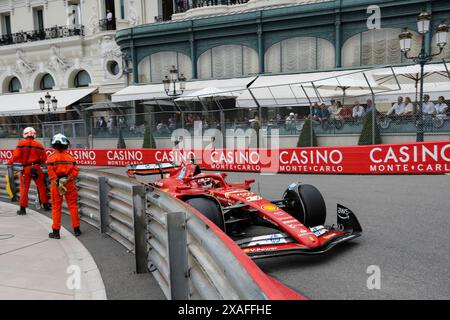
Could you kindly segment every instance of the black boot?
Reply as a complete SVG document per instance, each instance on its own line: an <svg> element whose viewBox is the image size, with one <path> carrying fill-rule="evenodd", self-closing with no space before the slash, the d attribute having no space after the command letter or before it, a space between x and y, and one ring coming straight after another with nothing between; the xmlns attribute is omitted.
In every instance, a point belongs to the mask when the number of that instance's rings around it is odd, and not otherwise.
<svg viewBox="0 0 450 320"><path fill-rule="evenodd" d="M74 235L77 237L79 237L82 233L80 229L80 227L75 227L74 230Z"/></svg>
<svg viewBox="0 0 450 320"><path fill-rule="evenodd" d="M21 206L19 211L17 211L17 215L26 215L26 207L23 207Z"/></svg>
<svg viewBox="0 0 450 320"><path fill-rule="evenodd" d="M49 238L54 239L60 239L60 231L58 230L52 229L54 230L50 233L49 234Z"/></svg>
<svg viewBox="0 0 450 320"><path fill-rule="evenodd" d="M46 211L50 211L51 209L51 207L49 203L44 203L43 205L43 209Z"/></svg>

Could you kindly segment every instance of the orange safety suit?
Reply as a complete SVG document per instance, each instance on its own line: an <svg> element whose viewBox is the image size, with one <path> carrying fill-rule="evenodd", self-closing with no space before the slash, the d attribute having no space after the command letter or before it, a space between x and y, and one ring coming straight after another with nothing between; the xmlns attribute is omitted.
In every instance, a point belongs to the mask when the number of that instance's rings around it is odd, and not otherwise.
<svg viewBox="0 0 450 320"><path fill-rule="evenodd" d="M44 174L40 166L46 162L47 156L44 148L42 144L31 137L19 141L11 159L8 163L9 165L17 163L22 165L23 169L20 174L20 207L28 207L28 194L31 181L33 178L31 173L33 167L38 176L34 180L36 184L41 204L48 204L48 198L47 194Z"/></svg>
<svg viewBox="0 0 450 320"><path fill-rule="evenodd" d="M72 223L72 227L75 228L80 226L80 221L78 213L78 203L77 205L78 195L77 188L75 180L78 175L79 170L75 159L65 150L59 151L57 150L48 157L47 164L48 174L51 182L52 217L53 221L52 230L60 230L61 224L61 214L63 197L59 192L57 185L57 179L64 177L68 177L69 181L66 185L67 190L65 196L69 212L70 212Z"/></svg>

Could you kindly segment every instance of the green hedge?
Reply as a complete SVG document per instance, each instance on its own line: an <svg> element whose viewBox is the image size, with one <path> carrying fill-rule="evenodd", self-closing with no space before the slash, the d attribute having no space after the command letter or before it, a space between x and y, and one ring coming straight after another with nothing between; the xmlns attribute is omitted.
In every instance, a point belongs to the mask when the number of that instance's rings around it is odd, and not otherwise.
<svg viewBox="0 0 450 320"><path fill-rule="evenodd" d="M156 143L149 126L147 126L145 127L143 144L142 148L156 149Z"/></svg>
<svg viewBox="0 0 450 320"><path fill-rule="evenodd" d="M373 112L369 112L366 116L364 120L363 128L359 139L358 145L372 145L372 139L373 127L372 122ZM378 125L375 125L375 144L382 144L382 139L380 134L380 130Z"/></svg>
<svg viewBox="0 0 450 320"><path fill-rule="evenodd" d="M306 120L304 124L298 140L297 147L311 147L311 127L312 123L311 120ZM317 139L314 129L312 129L313 139L313 147L314 147L318 146Z"/></svg>

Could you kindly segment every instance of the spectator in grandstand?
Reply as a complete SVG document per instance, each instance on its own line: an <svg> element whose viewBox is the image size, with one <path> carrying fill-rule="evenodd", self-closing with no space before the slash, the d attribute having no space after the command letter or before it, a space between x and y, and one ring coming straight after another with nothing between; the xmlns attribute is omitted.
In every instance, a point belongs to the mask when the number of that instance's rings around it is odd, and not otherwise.
<svg viewBox="0 0 450 320"><path fill-rule="evenodd" d="M168 127L170 131L174 131L175 130L177 126L176 124L176 120L172 117L171 116L168 120Z"/></svg>
<svg viewBox="0 0 450 320"><path fill-rule="evenodd" d="M414 113L414 106L412 102L410 97L406 97L405 100L405 108L401 116L412 116Z"/></svg>
<svg viewBox="0 0 450 320"><path fill-rule="evenodd" d="M359 103L359 101L355 101L353 108L353 110L352 115L353 119L357 120L362 119L365 115L365 111L364 107L362 107Z"/></svg>
<svg viewBox="0 0 450 320"><path fill-rule="evenodd" d="M190 115L189 113L185 122L185 128L189 130L189 129L193 129L194 125L194 117L192 113L190 113Z"/></svg>
<svg viewBox="0 0 450 320"><path fill-rule="evenodd" d="M328 109L329 113L331 118L338 120L341 120L341 116L340 114L342 110L342 105L340 101L331 100L331 104Z"/></svg>
<svg viewBox="0 0 450 320"><path fill-rule="evenodd" d="M161 122L159 124L158 122L156 129L157 133L162 135L165 134L169 134L170 132L169 128L168 127L165 123Z"/></svg>
<svg viewBox="0 0 450 320"><path fill-rule="evenodd" d="M99 118L96 123L96 128L98 132L103 131L107 128L107 124L105 119L103 116Z"/></svg>
<svg viewBox="0 0 450 320"><path fill-rule="evenodd" d="M321 106L321 111L320 120L321 122L328 121L330 114L328 110L328 109L324 103L322 103Z"/></svg>
<svg viewBox="0 0 450 320"><path fill-rule="evenodd" d="M107 127L110 135L111 133L111 136L114 132L115 124L115 118L111 116L110 116L108 120Z"/></svg>
<svg viewBox="0 0 450 320"><path fill-rule="evenodd" d="M373 103L372 99L368 99L366 102L366 104L365 113L367 114L373 111L375 107Z"/></svg>
<svg viewBox="0 0 450 320"><path fill-rule="evenodd" d="M280 113L277 113L276 118L276 124L279 126L281 126L283 123L284 122L282 117Z"/></svg>
<svg viewBox="0 0 450 320"><path fill-rule="evenodd" d="M118 123L119 128L124 129L128 127L128 125L125 117L121 116L120 118L119 116L119 125Z"/></svg>
<svg viewBox="0 0 450 320"><path fill-rule="evenodd" d="M433 102L430 101L430 97L427 93L423 98L422 111L424 115L434 115L436 112L435 106Z"/></svg>
<svg viewBox="0 0 450 320"><path fill-rule="evenodd" d="M436 114L439 115L446 115L446 114L448 110L448 106L445 101L445 98L442 96L441 95L438 99L438 103L435 106Z"/></svg>
<svg viewBox="0 0 450 320"><path fill-rule="evenodd" d="M350 120L352 119L353 111L351 106L346 106L344 105L340 113L340 118L341 116L342 120Z"/></svg>
<svg viewBox="0 0 450 320"><path fill-rule="evenodd" d="M286 116L285 127L288 132L292 132L295 126L295 114L291 112L287 118Z"/></svg>
<svg viewBox="0 0 450 320"><path fill-rule="evenodd" d="M403 101L403 97L398 97L398 99L397 101L386 114L388 116L401 116L404 112L405 108L405 104Z"/></svg>
<svg viewBox="0 0 450 320"><path fill-rule="evenodd" d="M315 102L313 106L312 107L312 114L308 117L311 119L316 120L320 120L322 112L321 113L321 109L318 103L319 102Z"/></svg>

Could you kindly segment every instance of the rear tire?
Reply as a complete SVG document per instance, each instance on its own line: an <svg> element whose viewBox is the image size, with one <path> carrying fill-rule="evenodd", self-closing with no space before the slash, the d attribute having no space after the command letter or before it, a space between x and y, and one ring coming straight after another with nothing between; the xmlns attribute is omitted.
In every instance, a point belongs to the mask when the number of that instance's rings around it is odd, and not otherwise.
<svg viewBox="0 0 450 320"><path fill-rule="evenodd" d="M221 208L217 201L207 198L199 197L197 198L191 198L186 200L185 203L186 203L197 210L217 226L223 231L225 231L225 223Z"/></svg>
<svg viewBox="0 0 450 320"><path fill-rule="evenodd" d="M312 227L325 224L326 218L326 207L325 202L319 190L313 186L305 184L303 185L298 184L295 187L287 189L283 198L288 201L285 210L307 227Z"/></svg>

